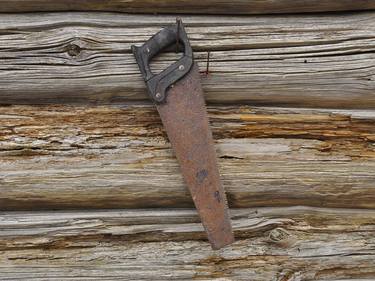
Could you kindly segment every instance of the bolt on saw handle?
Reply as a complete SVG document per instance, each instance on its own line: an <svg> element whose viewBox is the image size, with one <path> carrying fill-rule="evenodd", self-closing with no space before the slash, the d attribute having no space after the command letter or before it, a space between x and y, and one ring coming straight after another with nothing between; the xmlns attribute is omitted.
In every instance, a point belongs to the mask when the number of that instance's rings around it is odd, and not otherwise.
<svg viewBox="0 0 375 281"><path fill-rule="evenodd" d="M166 92L168 88L186 75L190 70L193 64L193 53L187 35L180 19L177 19L175 25L170 27L166 27L153 36L140 47L130 46L135 57L141 73L146 83L150 97L155 103L163 103L166 99ZM149 64L151 60L165 49L175 43L177 44L181 42L184 47L184 55L180 59L158 74L153 74L150 68Z"/></svg>

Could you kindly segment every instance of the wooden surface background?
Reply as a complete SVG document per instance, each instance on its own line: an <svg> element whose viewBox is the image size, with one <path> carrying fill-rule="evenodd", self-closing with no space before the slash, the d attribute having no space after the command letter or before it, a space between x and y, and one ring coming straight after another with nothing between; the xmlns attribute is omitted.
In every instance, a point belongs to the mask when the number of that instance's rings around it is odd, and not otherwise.
<svg viewBox="0 0 375 281"><path fill-rule="evenodd" d="M81 280L199 280L232 281L375 280L375 16L375 1L293 1L287 0L237 1L94 1L0 0L0 280ZM223 182L226 188L237 242L221 251L211 251L155 108L147 99L145 87L130 50L132 44L139 45L164 26L173 23L177 14L160 15L154 13L189 13L181 16L185 24L200 68ZM155 71L161 70L177 57L169 53L158 58L152 66ZM210 58L209 71L205 74L208 54Z"/></svg>

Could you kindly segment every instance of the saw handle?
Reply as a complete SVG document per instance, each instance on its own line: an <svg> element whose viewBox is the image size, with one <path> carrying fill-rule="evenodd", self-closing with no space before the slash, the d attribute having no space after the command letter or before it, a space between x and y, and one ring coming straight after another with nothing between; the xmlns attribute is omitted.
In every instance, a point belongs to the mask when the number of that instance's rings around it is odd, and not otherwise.
<svg viewBox="0 0 375 281"><path fill-rule="evenodd" d="M132 46L132 50L138 64L141 73L147 85L150 96L155 102L160 103L165 102L167 88L175 83L189 72L193 63L193 59L192 50L186 33L181 21L178 19L175 26L168 27L163 29L153 36L140 47ZM182 43L184 47L184 54L180 59L158 74L153 74L149 64L151 60L165 49L174 43Z"/></svg>

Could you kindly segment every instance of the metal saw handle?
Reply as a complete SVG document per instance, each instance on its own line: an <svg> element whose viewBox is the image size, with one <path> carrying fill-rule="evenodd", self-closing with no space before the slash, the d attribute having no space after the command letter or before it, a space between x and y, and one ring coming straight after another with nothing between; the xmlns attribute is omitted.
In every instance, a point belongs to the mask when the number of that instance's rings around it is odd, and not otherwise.
<svg viewBox="0 0 375 281"><path fill-rule="evenodd" d="M172 85L185 76L190 70L193 64L193 53L187 35L180 19L177 19L175 26L165 28L153 36L140 47L133 46L131 47L134 54L141 73L146 83L150 97L154 102L159 103L165 102L167 89ZM184 55L180 59L158 74L153 74L150 68L149 64L152 59L162 51L174 43L177 44L181 42L184 47Z"/></svg>

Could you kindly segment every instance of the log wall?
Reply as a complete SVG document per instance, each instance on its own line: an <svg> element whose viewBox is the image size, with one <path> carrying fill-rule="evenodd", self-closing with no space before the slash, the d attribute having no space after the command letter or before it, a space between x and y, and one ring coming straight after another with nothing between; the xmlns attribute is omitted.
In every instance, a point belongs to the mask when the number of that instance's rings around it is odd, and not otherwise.
<svg viewBox="0 0 375 281"><path fill-rule="evenodd" d="M0 0L0 280L201 280L230 281L374 280L375 178L375 12L349 12L356 10L372 10L375 6L375 1L266 1L147 1L90 1ZM132 44L139 45L162 27L174 22L176 15L158 15L134 14L144 12L161 13L183 12L190 15L182 16L200 68L223 183L227 191L236 240L234 244L219 251L211 251L155 108L148 101L144 85L130 50ZM155 71L161 70L177 58L169 52L158 58L152 66ZM219 14L261 14L248 16L215 15ZM342 13L311 13L328 11L350 11ZM206 70L208 54L210 58L208 74Z"/></svg>

